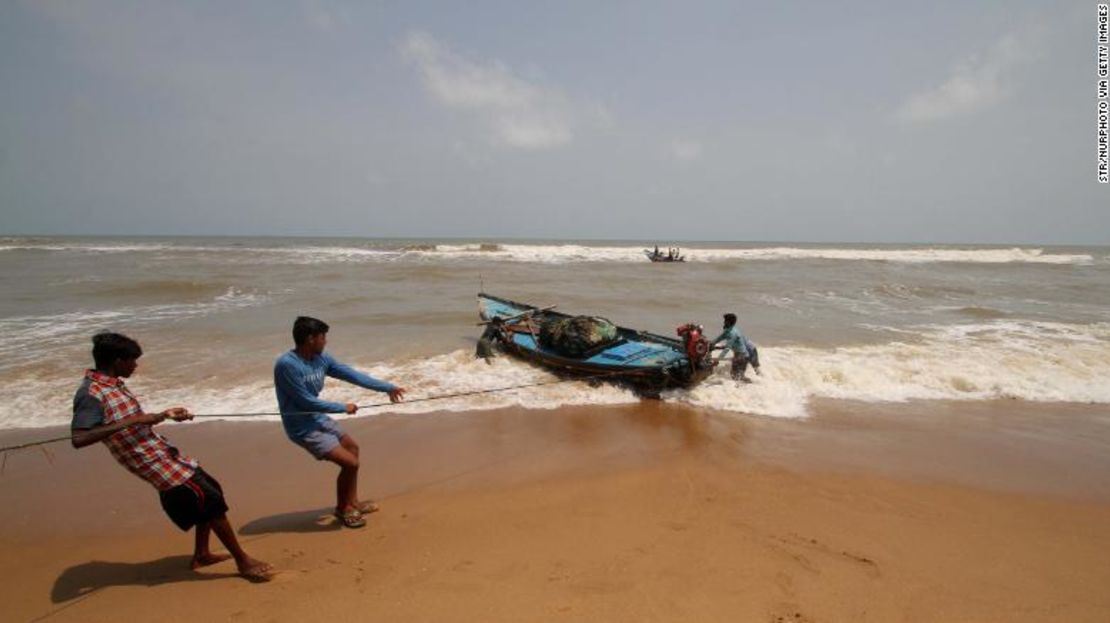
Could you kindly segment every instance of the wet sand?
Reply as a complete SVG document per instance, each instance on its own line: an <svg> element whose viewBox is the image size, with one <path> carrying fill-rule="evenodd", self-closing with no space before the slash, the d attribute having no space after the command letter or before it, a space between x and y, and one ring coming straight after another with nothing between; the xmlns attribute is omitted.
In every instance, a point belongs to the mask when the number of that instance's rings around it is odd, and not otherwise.
<svg viewBox="0 0 1110 623"><path fill-rule="evenodd" d="M628 407L576 408L372 417L343 423L363 447L362 492L384 505L363 530L340 529L330 518L335 471L286 441L278 424L214 422L164 426L164 434L222 481L232 508L230 518L249 552L280 569L272 582L256 586L236 577L230 561L194 573L186 567L193 540L164 518L153 489L119 467L102 447L11 453L0 481L0 567L5 621L201 620L588 621L1106 621L1110 609L1110 417L1093 407L1026 403L869 405L829 401L807 422L744 418L653 402ZM0 433L2 445L64 433L43 429Z"/></svg>

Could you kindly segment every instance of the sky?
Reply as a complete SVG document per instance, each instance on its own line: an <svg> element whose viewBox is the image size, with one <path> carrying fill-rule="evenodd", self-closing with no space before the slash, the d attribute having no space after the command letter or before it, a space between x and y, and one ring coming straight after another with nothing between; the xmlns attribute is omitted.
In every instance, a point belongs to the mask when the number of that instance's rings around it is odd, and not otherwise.
<svg viewBox="0 0 1110 623"><path fill-rule="evenodd" d="M233 235L1038 244L1110 244L1110 186L1097 181L1096 3L1083 1L814 2L672 1L503 2L295 1L188 2L11 0L0 4L0 235Z"/></svg>

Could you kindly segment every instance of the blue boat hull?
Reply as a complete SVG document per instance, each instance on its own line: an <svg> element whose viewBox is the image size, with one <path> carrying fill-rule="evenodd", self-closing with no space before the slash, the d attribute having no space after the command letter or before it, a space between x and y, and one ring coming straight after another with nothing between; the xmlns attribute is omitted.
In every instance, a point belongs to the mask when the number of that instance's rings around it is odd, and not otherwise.
<svg viewBox="0 0 1110 623"><path fill-rule="evenodd" d="M627 384L651 394L664 389L694 386L712 373L715 362L707 358L698 365L691 365L681 340L618 326L618 339L612 343L578 358L565 356L541 344L538 338L541 323L552 318L568 318L568 315L487 294L481 292L478 297L480 317L486 321L498 316L506 320L505 327L508 338L500 347L510 354L561 373L590 377Z"/></svg>

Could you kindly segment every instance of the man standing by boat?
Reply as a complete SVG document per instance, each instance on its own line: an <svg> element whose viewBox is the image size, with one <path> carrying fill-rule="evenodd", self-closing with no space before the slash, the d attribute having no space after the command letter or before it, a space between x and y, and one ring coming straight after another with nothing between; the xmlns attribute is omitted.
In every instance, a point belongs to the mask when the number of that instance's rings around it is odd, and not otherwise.
<svg viewBox="0 0 1110 623"><path fill-rule="evenodd" d="M751 382L745 374L748 364L751 363L756 374L761 374L757 349L736 326L737 316L732 313L723 314L724 321L722 334L712 342L712 347L717 349L717 344L724 342L724 348L731 350L733 354L731 369L731 377L735 380L739 380L746 383Z"/></svg>
<svg viewBox="0 0 1110 623"><path fill-rule="evenodd" d="M475 357L484 359L488 365L492 365L492 358L496 356L495 344L504 342L508 339L505 333L503 320L500 316L496 316L488 322L485 330L479 340L476 347Z"/></svg>
<svg viewBox="0 0 1110 623"><path fill-rule="evenodd" d="M358 407L353 401L343 404L322 400L318 397L323 388L325 376L332 376L367 389L387 393L394 404L403 400L405 389L374 378L337 361L325 352L329 326L321 320L301 315L294 323L292 332L295 348L282 354L275 363L274 374L275 389L285 431L289 439L306 450L318 460L327 460L338 465L340 470L336 483L336 517L348 528L358 528L366 525L363 515L379 510L373 501L359 501L357 491L360 446L325 413L357 413Z"/></svg>

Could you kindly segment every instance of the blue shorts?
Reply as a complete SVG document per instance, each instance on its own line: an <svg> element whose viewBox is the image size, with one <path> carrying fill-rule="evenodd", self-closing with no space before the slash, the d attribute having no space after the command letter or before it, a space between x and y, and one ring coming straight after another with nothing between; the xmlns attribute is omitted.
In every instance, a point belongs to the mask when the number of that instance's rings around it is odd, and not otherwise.
<svg viewBox="0 0 1110 623"><path fill-rule="evenodd" d="M328 417L315 423L314 427L306 433L297 437L289 437L292 441L306 450L318 460L323 460L327 454L340 445L340 439L345 433L332 418Z"/></svg>

